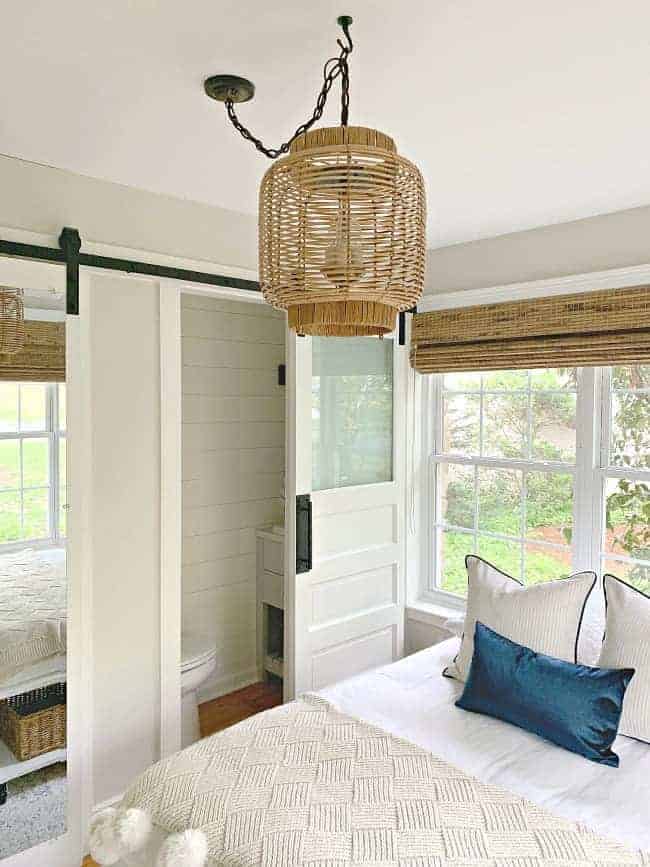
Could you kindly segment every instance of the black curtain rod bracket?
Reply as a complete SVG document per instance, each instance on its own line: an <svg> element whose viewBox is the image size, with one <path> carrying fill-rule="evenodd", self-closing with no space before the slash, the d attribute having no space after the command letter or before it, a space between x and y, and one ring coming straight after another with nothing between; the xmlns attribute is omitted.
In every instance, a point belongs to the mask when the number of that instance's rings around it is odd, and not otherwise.
<svg viewBox="0 0 650 867"><path fill-rule="evenodd" d="M416 306L398 314L398 345L403 346L406 344L406 313L413 314L417 312L417 306Z"/></svg>

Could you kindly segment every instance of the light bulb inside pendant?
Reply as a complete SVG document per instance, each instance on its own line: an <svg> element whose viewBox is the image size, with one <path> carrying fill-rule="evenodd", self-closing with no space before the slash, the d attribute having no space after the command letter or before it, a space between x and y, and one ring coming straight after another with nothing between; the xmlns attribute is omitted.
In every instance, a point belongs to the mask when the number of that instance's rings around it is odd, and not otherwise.
<svg viewBox="0 0 650 867"><path fill-rule="evenodd" d="M359 227L350 215L350 207L349 202L341 202L339 205L335 235L331 244L325 249L323 263L321 271L334 286L349 288L358 282L364 274L366 269L362 246L353 240L361 236Z"/></svg>

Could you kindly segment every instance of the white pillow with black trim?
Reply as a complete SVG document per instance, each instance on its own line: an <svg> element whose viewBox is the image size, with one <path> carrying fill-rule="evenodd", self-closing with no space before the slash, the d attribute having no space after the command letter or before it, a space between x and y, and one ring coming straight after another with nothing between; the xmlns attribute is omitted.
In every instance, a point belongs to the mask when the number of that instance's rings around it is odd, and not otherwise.
<svg viewBox="0 0 650 867"><path fill-rule="evenodd" d="M605 601L602 581L598 578L596 584L587 601L581 625L578 646L578 663L597 667L602 648L605 630Z"/></svg>
<svg viewBox="0 0 650 867"><path fill-rule="evenodd" d="M596 582L596 573L585 572L545 583L527 586L475 555L467 555L466 560L468 575L467 613L460 650L451 665L444 670L445 675L465 682L473 657L475 628L477 620L510 640L544 654L575 663L577 659L577 648L581 622L587 600Z"/></svg>
<svg viewBox="0 0 650 867"><path fill-rule="evenodd" d="M626 692L618 733L650 744L650 597L613 575L605 574L603 578L606 603L606 630L598 667L617 668L633 668L635 673Z"/></svg>

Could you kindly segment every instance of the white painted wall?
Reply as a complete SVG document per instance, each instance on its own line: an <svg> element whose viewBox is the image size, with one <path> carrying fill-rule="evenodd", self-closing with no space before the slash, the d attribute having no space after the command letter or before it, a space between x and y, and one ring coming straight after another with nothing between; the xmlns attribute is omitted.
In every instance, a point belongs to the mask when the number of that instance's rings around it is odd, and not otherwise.
<svg viewBox="0 0 650 867"><path fill-rule="evenodd" d="M207 700L256 680L256 527L283 521L282 478L284 467L285 388L278 385L277 366L284 361L285 323L283 314L263 305L214 299L203 295L183 294L181 302L183 419L183 543L182 548L183 630L209 635L218 647L216 674L202 688L201 699Z"/></svg>
<svg viewBox="0 0 650 867"><path fill-rule="evenodd" d="M441 612L434 613L422 608L407 607L405 614L405 654L411 654L451 638L451 633L443 627L447 615ZM430 610L433 606L427 606Z"/></svg>
<svg viewBox="0 0 650 867"><path fill-rule="evenodd" d="M0 226L17 228L57 236L64 224L79 229L83 242L105 243L137 250L257 270L257 221L255 217L198 203L144 191L0 155Z"/></svg>
<svg viewBox="0 0 650 867"><path fill-rule="evenodd" d="M428 252L426 294L502 285L650 263L650 206L606 214L586 219L546 226L478 241L433 249Z"/></svg>

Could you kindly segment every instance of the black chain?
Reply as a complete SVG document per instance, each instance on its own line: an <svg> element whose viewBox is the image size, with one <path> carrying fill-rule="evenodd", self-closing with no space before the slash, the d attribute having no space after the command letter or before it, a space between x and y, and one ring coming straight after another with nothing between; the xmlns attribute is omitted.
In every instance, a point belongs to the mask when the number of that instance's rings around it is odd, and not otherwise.
<svg viewBox="0 0 650 867"><path fill-rule="evenodd" d="M288 152L291 144L295 139L309 130L322 116L329 93L336 79L341 76L341 126L348 126L349 104L349 74L348 57L353 49L353 45L349 32L349 25L344 21L341 25L346 39L346 44L340 39L336 40L341 49L340 55L329 59L325 64L323 70L323 85L317 99L316 106L310 119L299 126L289 140L283 143L277 148L267 148L260 139L256 137L238 120L231 97L226 99L225 103L228 116L233 125L245 139L253 143L256 149L268 157L274 159Z"/></svg>

